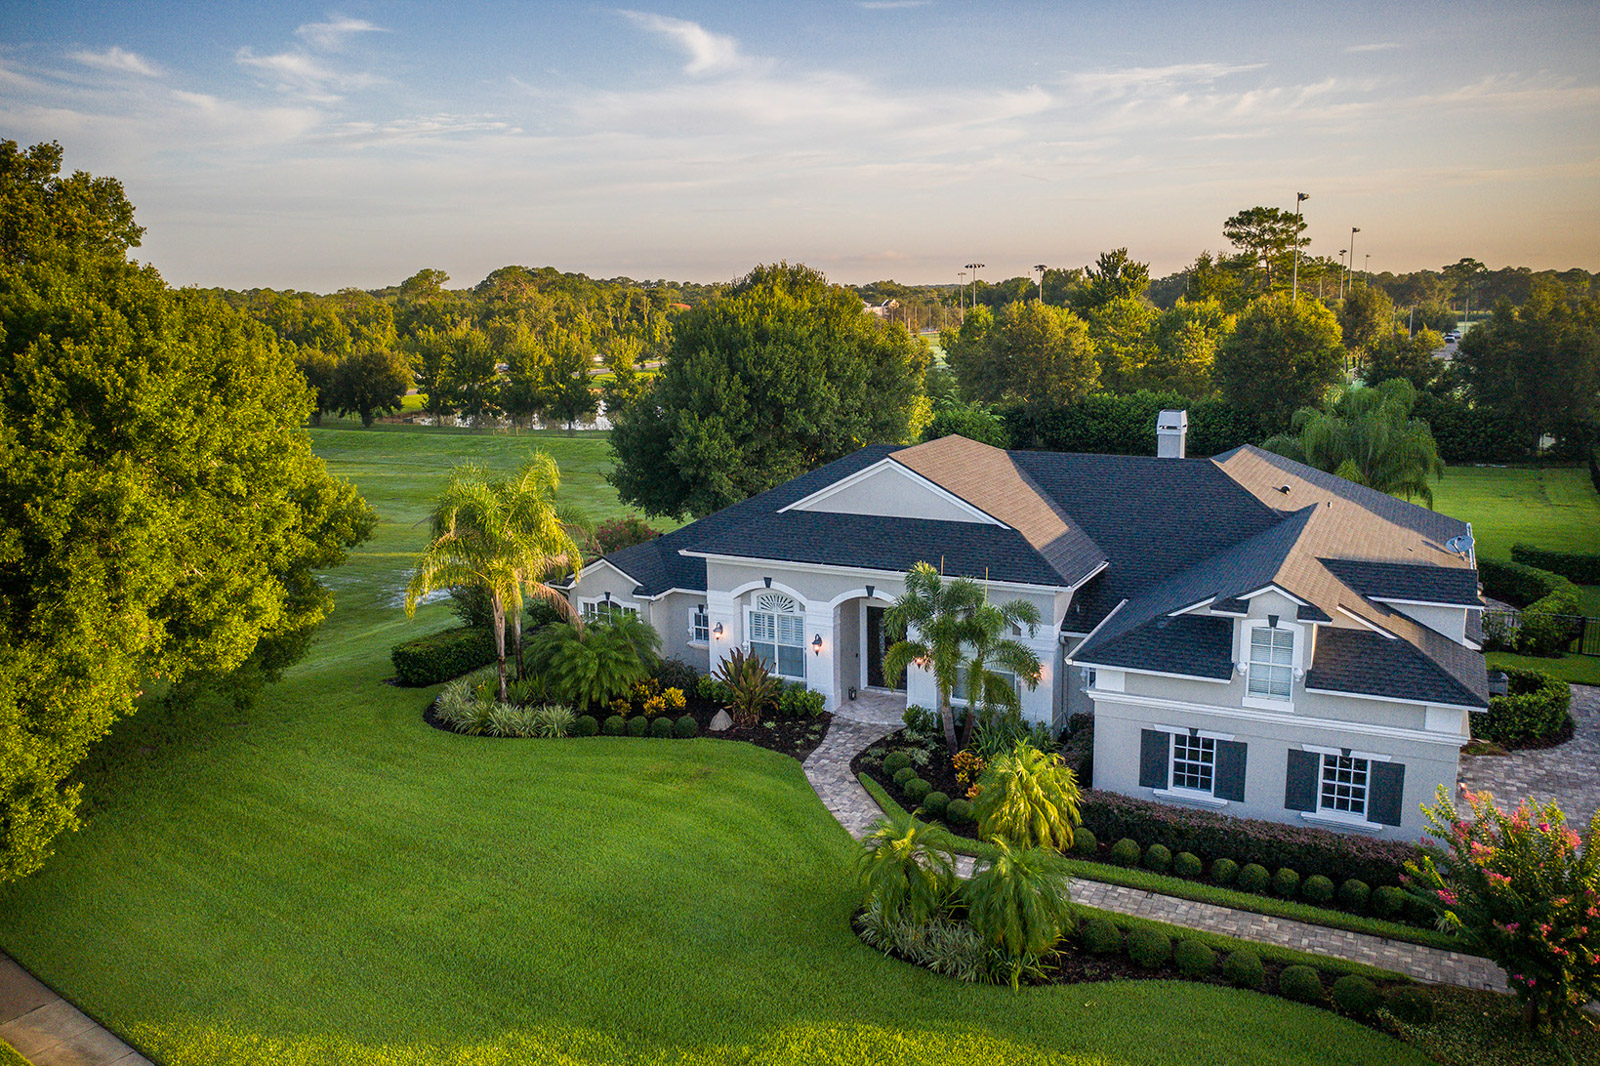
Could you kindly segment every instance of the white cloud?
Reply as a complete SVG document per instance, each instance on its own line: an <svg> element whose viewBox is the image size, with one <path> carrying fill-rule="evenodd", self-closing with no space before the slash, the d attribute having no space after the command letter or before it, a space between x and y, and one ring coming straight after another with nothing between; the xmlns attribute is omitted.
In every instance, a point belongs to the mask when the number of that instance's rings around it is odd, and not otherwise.
<svg viewBox="0 0 1600 1066"><path fill-rule="evenodd" d="M97 52L84 50L70 53L69 58L89 67L110 73L131 74L147 77L158 77L162 73L158 67L136 53L117 46L112 46L103 51Z"/></svg>
<svg viewBox="0 0 1600 1066"><path fill-rule="evenodd" d="M858 7L868 10L894 10L920 7L929 5L932 0L860 0Z"/></svg>
<svg viewBox="0 0 1600 1066"><path fill-rule="evenodd" d="M258 55L247 46L236 52L236 61L242 65L261 72L281 91L296 94L314 102L331 103L340 99L336 92L367 88L380 83L382 79L366 73L341 74L306 52L296 50L267 55Z"/></svg>
<svg viewBox="0 0 1600 1066"><path fill-rule="evenodd" d="M314 48L325 51L337 51L342 48L347 38L355 34L388 31L368 21L331 13L327 21L306 23L296 29L295 34Z"/></svg>
<svg viewBox="0 0 1600 1066"><path fill-rule="evenodd" d="M749 61L740 55L737 43L732 37L709 32L696 22L638 11L622 11L624 15L641 27L670 39L690 56L684 72L693 75L724 74L747 69Z"/></svg>
<svg viewBox="0 0 1600 1066"><path fill-rule="evenodd" d="M1343 50L1347 53L1361 53L1385 51L1398 49L1402 47L1399 42L1379 42L1349 46Z"/></svg>
<svg viewBox="0 0 1600 1066"><path fill-rule="evenodd" d="M511 135L523 133L520 128L494 115L460 115L441 113L430 115L396 119L383 122L361 121L346 122L333 127L327 132L327 140L356 144L372 144L396 141L417 141L474 134Z"/></svg>
<svg viewBox="0 0 1600 1066"><path fill-rule="evenodd" d="M1063 79L1070 87L1087 92L1106 95L1154 93L1172 90L1181 85L1209 84L1230 75L1262 69L1266 64L1229 64L1203 62L1155 67L1119 68L1067 73Z"/></svg>

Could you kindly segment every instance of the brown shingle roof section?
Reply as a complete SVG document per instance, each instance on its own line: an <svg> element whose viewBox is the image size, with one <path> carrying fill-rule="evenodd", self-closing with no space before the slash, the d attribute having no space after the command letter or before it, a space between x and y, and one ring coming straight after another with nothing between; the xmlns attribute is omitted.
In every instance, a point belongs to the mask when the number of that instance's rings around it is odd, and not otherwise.
<svg viewBox="0 0 1600 1066"><path fill-rule="evenodd" d="M1060 507L1050 499L1005 450L953 435L895 452L891 458L1019 532L1062 578L1065 584L1076 585L1108 559L1104 552Z"/></svg>

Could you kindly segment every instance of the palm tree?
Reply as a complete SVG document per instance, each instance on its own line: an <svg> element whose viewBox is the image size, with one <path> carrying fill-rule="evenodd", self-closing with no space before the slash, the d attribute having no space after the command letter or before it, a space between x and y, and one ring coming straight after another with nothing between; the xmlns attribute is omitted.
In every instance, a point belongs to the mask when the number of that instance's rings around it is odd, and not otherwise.
<svg viewBox="0 0 1600 1066"><path fill-rule="evenodd" d="M1263 448L1385 493L1419 498L1432 508L1433 496L1428 480L1441 478L1444 468L1427 421L1411 417L1417 393L1406 379L1393 379L1372 387L1345 385L1326 410L1308 407L1297 410L1291 422L1291 433L1274 436L1263 444Z"/></svg>
<svg viewBox="0 0 1600 1066"><path fill-rule="evenodd" d="M905 635L885 652L883 667L886 675L897 679L913 662L932 671L937 688L939 711L950 754L959 750L951 701L962 668L969 669L969 696L993 693L996 699L1017 699L1009 684L989 668L999 664L1036 685L1040 672L1039 662L1023 645L1001 635L1012 625L1036 626L1039 618L1036 608L1020 599L997 607L988 603L983 587L969 578L947 580L929 563L919 562L906 575L904 592L887 611L885 620L891 631ZM964 732L969 734L978 704L969 701L968 723Z"/></svg>
<svg viewBox="0 0 1600 1066"><path fill-rule="evenodd" d="M520 618L527 590L572 614L564 596L544 583L552 567L581 569L581 552L555 513L552 495L559 482L559 471L547 455L536 453L513 480L495 476L481 467L469 464L454 469L430 516L432 539L424 551L406 591L404 605L408 617L414 617L417 601L436 589L475 585L488 597L497 656L499 699L507 700L506 625L508 608L515 619L520 660Z"/></svg>
<svg viewBox="0 0 1600 1066"><path fill-rule="evenodd" d="M956 871L947 831L922 822L903 812L880 819L861 841L862 849L857 855L856 872L867 903L878 902L880 915L885 922L907 920L914 924L923 924L941 913L956 885Z"/></svg>
<svg viewBox="0 0 1600 1066"><path fill-rule="evenodd" d="M885 676L898 679L913 661L932 672L936 682L938 708L950 754L958 751L951 700L964 659L964 645L969 634L968 621L973 610L983 602L983 589L971 579L958 578L947 582L931 564L919 561L905 576L905 590L884 615L889 631L905 635L885 651L883 662Z"/></svg>
<svg viewBox="0 0 1600 1066"><path fill-rule="evenodd" d="M969 744L979 708L1001 707L1020 714L1022 700L1012 682L995 669L1003 670L1026 683L1030 690L1036 687L1041 675L1041 665L1036 654L1021 642L1005 635L1009 632L1019 632L1025 625L1031 638L1040 622L1039 610L1032 604L1019 598L998 606L985 600L972 611L969 622L971 631L967 641L968 653L966 659L968 713L960 741L962 748Z"/></svg>
<svg viewBox="0 0 1600 1066"><path fill-rule="evenodd" d="M588 537L581 512L557 504L555 498L561 479L558 465L548 454L536 450L520 472L506 484L506 491L511 524L522 546L522 564L519 568L519 579L526 595L546 601L582 627L566 596L548 584L550 577L563 575L569 570L581 575L582 552L573 533ZM513 642L519 680L526 679L522 628L523 612L520 608L512 614Z"/></svg>

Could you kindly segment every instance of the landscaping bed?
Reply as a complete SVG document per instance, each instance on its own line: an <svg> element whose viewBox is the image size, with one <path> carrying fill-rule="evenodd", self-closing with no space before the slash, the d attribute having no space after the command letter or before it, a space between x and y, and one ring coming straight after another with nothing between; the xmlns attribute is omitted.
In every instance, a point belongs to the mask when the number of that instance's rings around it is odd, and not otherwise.
<svg viewBox="0 0 1600 1066"><path fill-rule="evenodd" d="M751 724L735 723L723 731L711 731L711 722L723 708L720 702L700 696L697 690L685 696L680 689L667 689L680 694L683 706L646 713L645 708L660 691L641 690L637 699L615 702L602 713L564 716L562 727L541 729L536 717L540 708L522 708L529 715L528 728L500 730L486 724L461 727L453 717L440 713L448 692L443 692L426 706L423 713L426 723L443 731L495 740L582 738L602 735L631 736L643 739L684 739L697 736L745 742L804 761L823 740L833 716L829 712L785 714L777 707ZM494 684L494 671L485 671L464 680L478 689ZM614 733L606 731L617 719L623 723Z"/></svg>
<svg viewBox="0 0 1600 1066"><path fill-rule="evenodd" d="M1295 920L1459 950L1453 939L1432 929L1433 915L1397 887L1404 847L1362 839L1349 839L1299 827L1265 827L1276 834L1273 855L1250 854L1246 841L1228 848L1222 816L1090 791L1084 793L1083 820L1070 855L1079 876ZM953 800L941 813L927 809L928 799L915 794L886 771L885 760L896 751L905 751L908 743L897 735L877 741L855 757L851 770L871 781L896 806L942 823L976 855L986 847L965 807L952 802L969 791L948 761L935 753L913 770L932 790ZM1328 847L1356 849L1360 853L1319 855L1305 841L1321 841L1326 834ZM1371 881L1325 876L1324 869L1365 874ZM1182 822L1167 827L1173 836L1164 842L1161 818ZM1196 853L1185 857L1181 840ZM1101 828L1104 839L1089 828L1092 823ZM1264 864L1245 872L1252 862Z"/></svg>

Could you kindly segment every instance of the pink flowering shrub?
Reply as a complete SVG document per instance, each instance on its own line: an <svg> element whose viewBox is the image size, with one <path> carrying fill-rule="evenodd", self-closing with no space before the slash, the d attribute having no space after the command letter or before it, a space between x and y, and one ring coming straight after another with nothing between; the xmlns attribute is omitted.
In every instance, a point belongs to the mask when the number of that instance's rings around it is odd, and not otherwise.
<svg viewBox="0 0 1600 1066"><path fill-rule="evenodd" d="M1420 860L1406 863L1408 891L1437 910L1447 926L1457 929L1466 942L1506 969L1512 990L1521 998L1529 1026L1570 1030L1581 1021L1594 1022L1582 1009L1591 1000L1600 999L1600 812L1591 821L1586 839L1566 826L1562 812L1554 802L1534 810L1525 802L1509 815L1494 806L1489 792L1466 793L1471 815L1463 818L1441 785L1436 806L1424 809L1429 825Z"/></svg>

